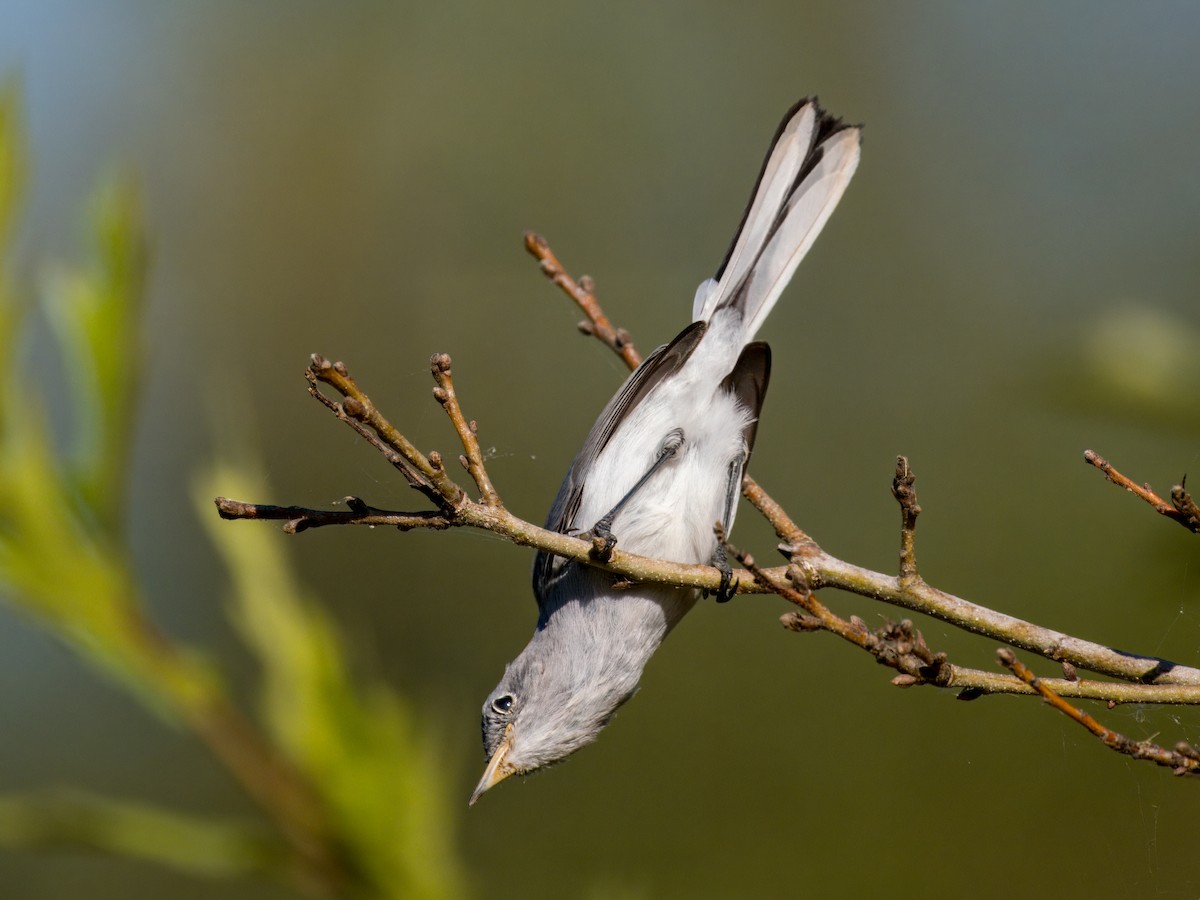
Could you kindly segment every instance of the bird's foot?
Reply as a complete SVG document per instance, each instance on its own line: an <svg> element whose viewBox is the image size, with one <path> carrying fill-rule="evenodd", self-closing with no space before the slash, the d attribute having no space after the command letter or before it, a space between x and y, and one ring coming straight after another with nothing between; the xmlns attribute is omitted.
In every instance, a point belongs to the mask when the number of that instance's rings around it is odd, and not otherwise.
<svg viewBox="0 0 1200 900"><path fill-rule="evenodd" d="M610 561L618 539L611 529L612 521L611 516L606 516L598 521L588 534L592 544L590 554L592 558L600 562L606 563Z"/></svg>
<svg viewBox="0 0 1200 900"><path fill-rule="evenodd" d="M736 595L738 585L733 576L733 572L723 545L718 544L712 559L712 565L721 572L721 578L719 586L715 594L716 602L721 603L727 602Z"/></svg>

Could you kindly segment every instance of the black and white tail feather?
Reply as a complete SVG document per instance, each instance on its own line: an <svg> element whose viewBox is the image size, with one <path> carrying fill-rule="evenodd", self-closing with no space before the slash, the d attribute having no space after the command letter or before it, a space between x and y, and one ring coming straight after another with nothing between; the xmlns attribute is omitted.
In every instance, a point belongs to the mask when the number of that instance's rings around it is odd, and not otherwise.
<svg viewBox="0 0 1200 900"><path fill-rule="evenodd" d="M860 132L825 113L813 98L796 103L780 125L737 233L716 275L699 286L694 299L692 324L646 358L603 410L566 475L547 520L547 528L563 532L588 532L638 554L685 563L720 562L713 524L732 525L741 476L751 451L770 372L770 348L753 338L840 199L859 162ZM534 635L484 704L481 726L489 764L470 802L511 774L531 771L559 760L594 740L616 711L636 690L643 667L669 631L696 603L698 592L659 585L616 586L612 574L541 552L534 561L533 586L540 613Z"/></svg>
<svg viewBox="0 0 1200 900"><path fill-rule="evenodd" d="M764 163L741 224L716 275L698 286L693 306L693 321L708 320L717 309L730 304L741 308L748 341L757 332L841 198L859 163L861 129L847 126L821 109L815 97L797 102L783 118Z"/></svg>

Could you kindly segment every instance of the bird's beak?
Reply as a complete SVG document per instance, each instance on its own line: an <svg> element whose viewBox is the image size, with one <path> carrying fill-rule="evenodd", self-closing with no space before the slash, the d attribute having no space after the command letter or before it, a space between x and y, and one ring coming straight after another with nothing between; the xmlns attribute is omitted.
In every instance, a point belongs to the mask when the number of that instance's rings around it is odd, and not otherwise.
<svg viewBox="0 0 1200 900"><path fill-rule="evenodd" d="M489 789L516 772L516 769L507 762L507 757L512 745L512 725L508 724L503 739L491 758L480 781L469 800L469 806L473 806L478 799Z"/></svg>

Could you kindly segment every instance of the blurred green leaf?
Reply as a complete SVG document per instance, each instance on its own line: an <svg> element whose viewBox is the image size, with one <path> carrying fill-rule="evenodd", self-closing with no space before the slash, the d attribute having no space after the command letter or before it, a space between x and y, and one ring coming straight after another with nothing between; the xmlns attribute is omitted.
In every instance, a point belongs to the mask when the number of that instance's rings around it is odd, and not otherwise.
<svg viewBox="0 0 1200 900"><path fill-rule="evenodd" d="M0 248L6 247L10 238L20 200L25 178L25 158L24 147L20 139L21 127L17 85L13 81L0 85Z"/></svg>
<svg viewBox="0 0 1200 900"><path fill-rule="evenodd" d="M185 816L143 804L120 801L78 791L57 791L23 796L0 796L0 845L10 849L39 850L54 849L87 850L113 853L163 864L198 875L226 877L245 875L283 867L286 857L281 843L259 828L233 822Z"/></svg>
<svg viewBox="0 0 1200 900"><path fill-rule="evenodd" d="M126 451L141 359L138 329L145 263L142 219L137 190L130 180L115 179L103 185L92 200L90 217L96 260L86 269L57 268L52 272L41 295L43 307L59 341L74 399L72 477L77 482L81 503L108 531L117 532L120 526L120 502L124 494Z"/></svg>
<svg viewBox="0 0 1200 900"><path fill-rule="evenodd" d="M268 495L265 479L245 466L222 464L196 483L194 495L204 520L234 581L232 618L263 666L262 711L274 738L322 795L347 847L367 882L385 897L449 897L461 894L461 875L452 853L445 771L437 746L427 737L428 729L402 700L383 684L355 685L332 622L295 581L280 548L281 535L253 523L229 523L212 513L212 498L219 493L244 497Z"/></svg>
<svg viewBox="0 0 1200 900"><path fill-rule="evenodd" d="M7 359L11 357L19 316L9 268L9 245L25 179L25 160L24 147L20 137L20 111L16 86L10 83L0 86L0 359ZM7 402L5 392L0 389L0 405Z"/></svg>
<svg viewBox="0 0 1200 900"><path fill-rule="evenodd" d="M49 437L36 408L18 410L9 404L8 416L0 443L0 585L6 598L24 612L38 617L165 715L174 707L189 709L205 702L218 686L207 668L172 651L141 616L137 593L120 550L76 515L60 471L54 464Z"/></svg>
<svg viewBox="0 0 1200 900"><path fill-rule="evenodd" d="M107 187L96 196L93 219L97 261L90 269L58 277L59 288L45 302L69 377L78 432L72 463L61 460L46 424L45 394L13 352L19 313L6 268L0 268L0 487L0 594L22 612L37 617L161 713L178 718L210 703L221 689L212 670L195 656L170 645L144 616L120 535L132 389L137 380L136 323L144 265L140 221L134 192L128 185ZM10 235L15 203L22 189L24 150L16 92L11 88L0 92L0 240ZM7 263L7 247L0 245L0 267Z"/></svg>

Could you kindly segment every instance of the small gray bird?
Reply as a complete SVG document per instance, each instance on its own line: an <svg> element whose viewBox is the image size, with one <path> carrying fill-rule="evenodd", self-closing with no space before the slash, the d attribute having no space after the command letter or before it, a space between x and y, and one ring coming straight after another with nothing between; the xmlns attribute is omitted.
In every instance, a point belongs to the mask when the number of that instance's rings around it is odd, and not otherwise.
<svg viewBox="0 0 1200 900"><path fill-rule="evenodd" d="M584 533L649 557L692 564L713 562L726 574L717 600L730 597L730 570L713 532L718 521L728 531L733 523L742 474L751 451L770 370L770 348L754 336L839 201L860 160L860 131L826 114L813 98L795 103L778 128L742 222L715 277L702 283L695 294L692 324L645 359L603 410L566 475L545 526L560 533ZM533 587L540 612L535 633L482 706L482 733L488 764L470 802L513 773L526 773L560 760L594 740L616 712L635 692L644 666L667 634L696 603L698 591L648 583L617 589L612 573L540 552L534 562Z"/></svg>

